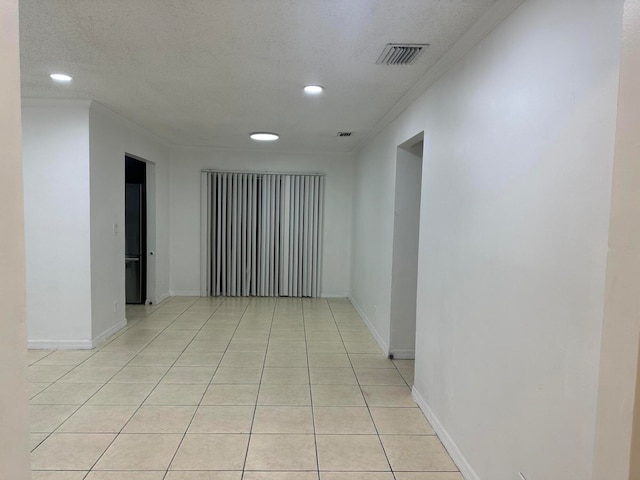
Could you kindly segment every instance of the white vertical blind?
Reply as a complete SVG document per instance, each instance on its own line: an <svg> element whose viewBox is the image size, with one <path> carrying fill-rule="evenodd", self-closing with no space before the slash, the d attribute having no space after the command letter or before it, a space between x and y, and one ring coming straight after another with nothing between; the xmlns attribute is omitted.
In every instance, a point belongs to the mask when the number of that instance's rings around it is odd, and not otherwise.
<svg viewBox="0 0 640 480"><path fill-rule="evenodd" d="M201 272L201 295L222 296L273 296L316 297L320 294L324 188L324 177L320 175L202 172L201 191L202 204L201 215L201 254L203 261Z"/></svg>

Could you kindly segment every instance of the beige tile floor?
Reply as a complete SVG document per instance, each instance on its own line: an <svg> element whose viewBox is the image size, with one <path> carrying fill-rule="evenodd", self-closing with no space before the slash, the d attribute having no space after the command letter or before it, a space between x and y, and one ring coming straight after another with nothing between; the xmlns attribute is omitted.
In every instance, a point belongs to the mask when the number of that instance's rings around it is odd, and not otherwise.
<svg viewBox="0 0 640 480"><path fill-rule="evenodd" d="M128 308L129 327L99 349L88 351L29 351L29 377L31 389L32 463L35 480L463 480L459 472L411 396L413 361L386 359L351 304L346 299L236 299L175 297L156 307L133 306Z"/></svg>

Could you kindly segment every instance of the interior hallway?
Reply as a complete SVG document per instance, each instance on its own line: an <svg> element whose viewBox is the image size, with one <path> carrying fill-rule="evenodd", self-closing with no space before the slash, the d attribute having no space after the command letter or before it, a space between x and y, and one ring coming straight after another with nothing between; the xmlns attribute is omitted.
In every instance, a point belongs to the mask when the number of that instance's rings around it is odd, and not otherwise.
<svg viewBox="0 0 640 480"><path fill-rule="evenodd" d="M361 480L463 480L461 476L411 396L413 360L388 361L347 299L200 298L175 297L157 307L132 306L128 308L129 327L106 344L92 351L29 351L28 377L31 387L32 454L33 480Z"/></svg>

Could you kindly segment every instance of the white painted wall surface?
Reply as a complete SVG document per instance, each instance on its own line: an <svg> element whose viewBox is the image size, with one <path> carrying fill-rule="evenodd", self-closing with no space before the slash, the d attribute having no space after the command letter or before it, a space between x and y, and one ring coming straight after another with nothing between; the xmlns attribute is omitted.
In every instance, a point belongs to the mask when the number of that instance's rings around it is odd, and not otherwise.
<svg viewBox="0 0 640 480"><path fill-rule="evenodd" d="M39 100L23 99L23 131L25 206L25 229L27 256L28 339L30 348L90 348L124 325L125 301L124 286L124 157L126 152L155 162L155 234L155 288L157 298L168 296L169 282L169 149L144 130L94 102L69 100ZM113 235L113 224L118 224L119 234ZM114 312L114 302L119 304Z"/></svg>
<svg viewBox="0 0 640 480"><path fill-rule="evenodd" d="M49 348L60 346L89 348L91 341L91 288L89 162L89 101L52 101L23 99L22 115L25 216L25 240L27 264L27 325L30 348Z"/></svg>
<svg viewBox="0 0 640 480"><path fill-rule="evenodd" d="M397 358L413 359L415 354L416 308L419 238L422 166L422 143L420 143L420 152L409 151L398 147L396 166L394 212L394 224L392 281L390 307L390 336L389 351Z"/></svg>
<svg viewBox="0 0 640 480"><path fill-rule="evenodd" d="M92 102L90 110L91 190L91 258L93 339L100 341L124 326L125 316L124 188L125 182L125 153L154 163L156 176L155 186L156 242L154 253L156 274L155 283L156 297L164 297L168 291L169 265L169 214L168 203L169 149L155 136L97 103ZM118 233L114 236L114 224L118 224ZM114 301L118 306L114 312Z"/></svg>
<svg viewBox="0 0 640 480"><path fill-rule="evenodd" d="M367 144L357 155L352 296L381 337L388 329L392 247L395 147L424 129L425 141L421 217L415 394L468 479L514 480L520 470L528 479L588 479L592 472L599 362L619 65L622 0L527 1L381 133Z"/></svg>
<svg viewBox="0 0 640 480"><path fill-rule="evenodd" d="M222 150L198 148L174 148L171 155L171 293L177 295L200 295L200 169L218 169L227 171L282 172L317 172L326 174L325 193L325 207L321 295L346 297L349 291L350 279L350 258L353 161L351 155L330 153L322 154L309 154L273 153L266 145L264 150Z"/></svg>
<svg viewBox="0 0 640 480"><path fill-rule="evenodd" d="M598 416L596 431L596 450L593 480L640 480L640 360L639 356L640 324L640 217L640 164L638 155L640 151L640 38L640 0L625 0L621 60L616 142L608 249L607 272L599 383Z"/></svg>
<svg viewBox="0 0 640 480"><path fill-rule="evenodd" d="M384 352L388 354L390 338L390 300L391 294L394 218L395 159L398 145L414 135L408 135L403 140L385 139L388 135L386 130L382 135L371 142L357 155L354 179L354 199L352 233L352 280L350 294L350 299L371 330Z"/></svg>
<svg viewBox="0 0 640 480"><path fill-rule="evenodd" d="M0 177L0 222L4 232L0 239L0 433L0 479L27 480L31 479L29 463L29 431L26 368L26 291L23 196L23 172L21 152L19 40L18 27L18 0L7 0L0 3L0 24L2 28L0 39L0 57L2 61L2 74L0 78L0 144L2 148L2 173Z"/></svg>

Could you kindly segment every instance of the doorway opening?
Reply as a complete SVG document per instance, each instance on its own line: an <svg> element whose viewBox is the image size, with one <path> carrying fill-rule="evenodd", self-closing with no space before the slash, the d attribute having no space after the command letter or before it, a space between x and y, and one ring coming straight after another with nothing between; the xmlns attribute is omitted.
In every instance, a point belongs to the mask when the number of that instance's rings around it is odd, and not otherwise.
<svg viewBox="0 0 640 480"><path fill-rule="evenodd" d="M125 260L126 304L146 304L147 286L147 180L146 163L125 155Z"/></svg>
<svg viewBox="0 0 640 480"><path fill-rule="evenodd" d="M416 306L417 294L418 259L423 152L423 133L420 133L397 147L394 217L393 251L392 262L392 280L390 308L390 331L389 354L398 359L415 359Z"/></svg>

